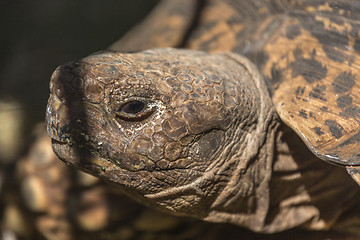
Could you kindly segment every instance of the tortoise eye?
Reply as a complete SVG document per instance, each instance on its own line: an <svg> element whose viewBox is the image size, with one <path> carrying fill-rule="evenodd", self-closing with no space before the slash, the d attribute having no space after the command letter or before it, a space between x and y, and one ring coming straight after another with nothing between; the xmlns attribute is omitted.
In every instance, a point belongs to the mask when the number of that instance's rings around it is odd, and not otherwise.
<svg viewBox="0 0 360 240"><path fill-rule="evenodd" d="M142 111L145 107L145 103L141 101L136 100L125 103L121 106L120 111L126 114L136 114Z"/></svg>
<svg viewBox="0 0 360 240"><path fill-rule="evenodd" d="M154 111L155 110L151 107L150 107L148 103L144 101L135 99L136 100L131 100L122 104L116 113L117 117L122 120L129 121L139 121L143 120L151 115Z"/></svg>

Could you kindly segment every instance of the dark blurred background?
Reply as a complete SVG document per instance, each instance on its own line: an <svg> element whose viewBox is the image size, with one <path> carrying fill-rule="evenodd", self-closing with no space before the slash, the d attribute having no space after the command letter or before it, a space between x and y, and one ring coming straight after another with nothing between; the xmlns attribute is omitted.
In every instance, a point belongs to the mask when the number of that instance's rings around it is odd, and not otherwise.
<svg viewBox="0 0 360 240"><path fill-rule="evenodd" d="M0 20L1 33L0 38L1 49L0 60L0 134L4 138L6 129L12 128L4 124L12 119L23 119L21 131L22 136L26 137L36 122L43 121L48 94L48 82L53 70L60 64L83 57L93 52L107 48L111 43L118 39L128 30L142 19L159 0L101 0L51 0L0 0L0 7L1 11ZM16 112L21 109L21 114L10 117L6 114L10 112ZM5 145L0 142L0 152ZM7 142L10 136L1 141Z"/></svg>

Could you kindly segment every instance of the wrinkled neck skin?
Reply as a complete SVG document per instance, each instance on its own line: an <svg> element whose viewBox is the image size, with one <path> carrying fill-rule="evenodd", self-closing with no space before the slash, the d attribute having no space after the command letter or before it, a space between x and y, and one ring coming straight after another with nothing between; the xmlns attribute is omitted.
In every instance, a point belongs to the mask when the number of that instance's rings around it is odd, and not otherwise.
<svg viewBox="0 0 360 240"><path fill-rule="evenodd" d="M272 170L272 176L269 187L270 191L270 206L263 232L276 232L300 226L308 230L318 230L325 231L332 230L344 234L348 234L359 228L358 204L360 197L357 185L346 172L346 170L342 167L335 166L319 159L308 149L300 138L294 131L284 124L281 124L276 133L274 160ZM351 233L359 237L359 233L356 231ZM354 220L349 222L350 219Z"/></svg>

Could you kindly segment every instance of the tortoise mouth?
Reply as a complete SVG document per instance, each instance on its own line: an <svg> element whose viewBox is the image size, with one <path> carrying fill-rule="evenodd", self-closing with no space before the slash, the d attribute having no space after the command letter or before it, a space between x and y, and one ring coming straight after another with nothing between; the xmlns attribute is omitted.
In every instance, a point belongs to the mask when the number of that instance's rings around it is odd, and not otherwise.
<svg viewBox="0 0 360 240"><path fill-rule="evenodd" d="M67 142L59 141L55 139L52 139L52 147L56 155L63 161L68 165L70 165L92 174L99 171L103 166L97 162L100 160L100 157L93 153L88 149L84 147L75 146L74 144L70 144Z"/></svg>
<svg viewBox="0 0 360 240"><path fill-rule="evenodd" d="M59 159L69 166L70 166L99 178L107 182L114 183L119 186L125 191L124 193L129 195L133 194L138 195L137 191L149 193L147 182L140 180L146 178L150 179L150 173L146 171L142 171L138 172L134 171L130 171L122 167L120 167L112 161L102 156L99 152L91 150L89 147L84 145L80 146L66 142L52 139L52 148Z"/></svg>
<svg viewBox="0 0 360 240"><path fill-rule="evenodd" d="M73 115L70 111L75 109L71 109L70 102L60 98L53 90L53 88L50 88L50 95L47 106L46 113L46 123L48 135L52 140L52 148L56 155L65 163L92 174L97 174L103 166L101 164L93 163L92 160L100 158L92 152L87 147L85 143L86 135L82 134L83 126L84 124L79 116ZM54 77L52 77L52 82L54 81Z"/></svg>

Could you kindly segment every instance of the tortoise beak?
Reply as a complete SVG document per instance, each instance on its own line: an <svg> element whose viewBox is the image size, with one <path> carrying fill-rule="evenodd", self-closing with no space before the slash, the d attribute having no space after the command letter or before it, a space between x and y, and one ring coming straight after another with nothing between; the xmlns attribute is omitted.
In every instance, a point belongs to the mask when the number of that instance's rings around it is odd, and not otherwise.
<svg viewBox="0 0 360 240"><path fill-rule="evenodd" d="M99 168L97 162L100 161L98 157L91 153L84 147L86 142L87 122L85 111L85 106L82 80L82 65L76 62L73 62L59 66L54 72L50 80L50 98L49 96L46 112L46 123L48 133L52 140L52 146L55 153L58 157L69 165L73 165L77 167L81 166L82 170L89 172L95 171Z"/></svg>
<svg viewBox="0 0 360 240"><path fill-rule="evenodd" d="M74 62L59 66L52 75L50 82L50 95L46 111L46 117L47 131L51 138L59 142L68 143L72 141L72 137L76 135L69 131L72 129L79 129L78 126L80 122L85 120L85 116L83 108L83 95L81 89L81 83L78 68L79 64Z"/></svg>

